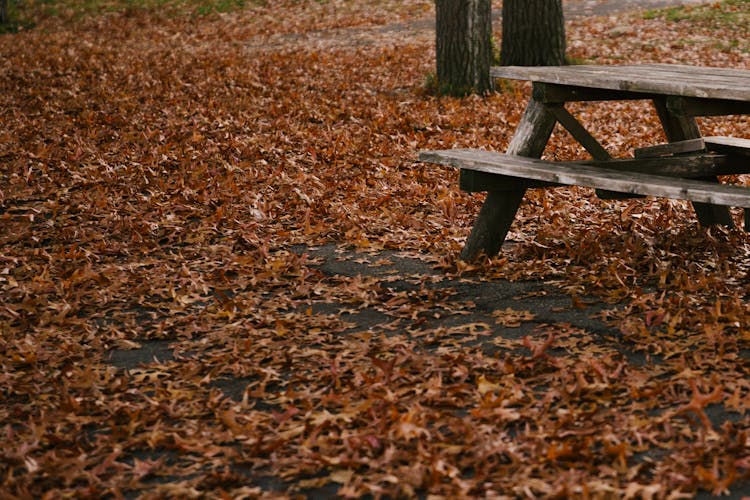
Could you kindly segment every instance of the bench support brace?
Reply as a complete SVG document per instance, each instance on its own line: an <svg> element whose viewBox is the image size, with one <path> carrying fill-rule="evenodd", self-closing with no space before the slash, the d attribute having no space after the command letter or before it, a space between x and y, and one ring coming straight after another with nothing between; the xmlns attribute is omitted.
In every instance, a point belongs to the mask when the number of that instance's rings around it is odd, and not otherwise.
<svg viewBox="0 0 750 500"><path fill-rule="evenodd" d="M524 187L510 190L489 192L460 257L464 261L474 261L482 252L488 256L495 256L500 250L517 212L526 190ZM528 105L515 134L506 153L515 155L540 158L556 124L556 119L545 108L544 103L532 98Z"/></svg>
<svg viewBox="0 0 750 500"><path fill-rule="evenodd" d="M696 121L694 117L686 115L678 115L673 113L668 109L667 100L663 98L653 100L656 111L661 122L668 141L673 142L683 141L700 138L701 134ZM733 228L734 224L728 207L712 205L701 203L692 203L700 224L704 226L717 225L722 225ZM708 181L719 182L716 177L702 179Z"/></svg>
<svg viewBox="0 0 750 500"><path fill-rule="evenodd" d="M597 140L565 107L563 103L554 103L552 104L547 104L547 109L556 119L571 135L574 139L578 141L595 160L606 161L613 159L607 151ZM597 196L602 199L623 199L635 197L634 195L630 195L602 190L596 190Z"/></svg>

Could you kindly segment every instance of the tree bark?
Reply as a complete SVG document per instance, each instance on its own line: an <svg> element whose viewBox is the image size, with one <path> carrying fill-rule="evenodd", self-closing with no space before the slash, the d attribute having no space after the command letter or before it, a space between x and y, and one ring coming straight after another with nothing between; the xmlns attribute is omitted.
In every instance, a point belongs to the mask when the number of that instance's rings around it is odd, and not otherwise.
<svg viewBox="0 0 750 500"><path fill-rule="evenodd" d="M493 89L493 81L490 76L490 68L492 61L492 33L491 0L436 0L436 29L437 75L438 92L456 95L465 95L472 92L485 93Z"/></svg>
<svg viewBox="0 0 750 500"><path fill-rule="evenodd" d="M561 0L504 0L502 10L502 24L501 65L536 66L562 65L565 61L565 53L566 47L564 18Z"/></svg>

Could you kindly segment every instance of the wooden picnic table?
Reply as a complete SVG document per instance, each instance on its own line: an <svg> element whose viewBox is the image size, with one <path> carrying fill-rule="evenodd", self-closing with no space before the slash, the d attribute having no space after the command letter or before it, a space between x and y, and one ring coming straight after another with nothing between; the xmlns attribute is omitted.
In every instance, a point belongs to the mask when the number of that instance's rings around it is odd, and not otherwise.
<svg viewBox="0 0 750 500"><path fill-rule="evenodd" d="M506 154L473 149L458 149L420 152L420 160L454 166L461 169L461 188L468 191L488 191L487 197L461 255L464 260L471 260L483 252L490 256L499 252L527 188L578 185L597 188L597 194L603 198L618 198L648 195L691 200L701 225L734 225L728 206L745 207L745 227L750 226L750 188L719 183L717 176L750 173L750 140L733 137L702 137L695 117L750 114L750 71L733 69L664 64L612 66L587 65L540 67L493 67L491 71L493 77L532 81L534 90ZM565 107L569 101L649 100L653 102L668 142L636 150L632 159L613 159L606 150ZM592 161L556 162L540 160L556 123L560 123L592 156Z"/></svg>

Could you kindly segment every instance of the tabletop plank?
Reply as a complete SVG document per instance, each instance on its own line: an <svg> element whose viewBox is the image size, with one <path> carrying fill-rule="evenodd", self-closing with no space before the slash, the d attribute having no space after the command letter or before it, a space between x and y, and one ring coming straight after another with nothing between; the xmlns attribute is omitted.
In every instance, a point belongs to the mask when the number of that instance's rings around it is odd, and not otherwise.
<svg viewBox="0 0 750 500"><path fill-rule="evenodd" d="M740 101L750 101L750 71L726 68L697 67L684 65L662 64L644 64L640 65L584 65L535 67L503 66L492 67L491 71L492 77L525 80L545 83L611 90L621 90L638 93Z"/></svg>
<svg viewBox="0 0 750 500"><path fill-rule="evenodd" d="M581 65L583 66L543 67L494 67L492 71L501 77L503 72L519 73L522 78L551 83L586 82L611 85L614 81L621 89L623 81L630 86L639 82L649 86L657 83L657 90L665 82L690 86L705 86L712 89L732 89L747 90L750 83L750 71L729 70L725 68L716 68L673 66L657 65L601 66Z"/></svg>

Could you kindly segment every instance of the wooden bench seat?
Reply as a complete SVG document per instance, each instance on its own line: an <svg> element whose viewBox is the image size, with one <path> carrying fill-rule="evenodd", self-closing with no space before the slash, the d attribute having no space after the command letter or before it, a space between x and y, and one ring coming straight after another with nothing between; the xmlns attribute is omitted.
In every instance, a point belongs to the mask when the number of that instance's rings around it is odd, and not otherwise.
<svg viewBox="0 0 750 500"><path fill-rule="evenodd" d="M731 137L712 136L699 138L636 149L634 153L636 158L650 158L670 156L675 155L675 156L702 152L713 152L744 157L750 157L750 139ZM745 166L745 172L750 172L750 168Z"/></svg>
<svg viewBox="0 0 750 500"><path fill-rule="evenodd" d="M750 208L750 189L744 187L697 180L604 168L603 162L593 165L582 162L553 162L475 149L452 149L448 150L422 151L419 156L420 161L447 165L472 171L556 185L576 185L629 194L673 198L708 204ZM533 183L525 187L535 187Z"/></svg>
<svg viewBox="0 0 750 500"><path fill-rule="evenodd" d="M714 151L729 154L733 154L750 157L750 139L737 138L733 137L705 137L704 140L706 147L709 151Z"/></svg>

